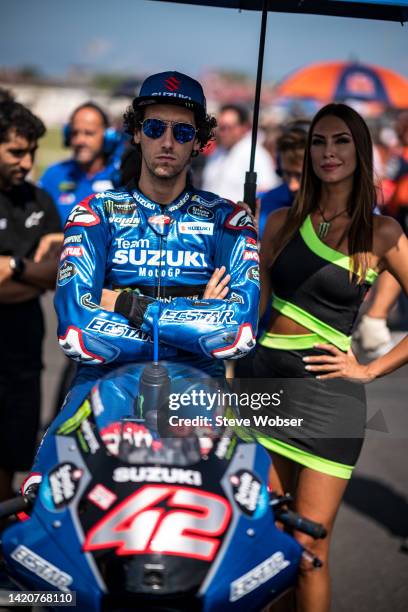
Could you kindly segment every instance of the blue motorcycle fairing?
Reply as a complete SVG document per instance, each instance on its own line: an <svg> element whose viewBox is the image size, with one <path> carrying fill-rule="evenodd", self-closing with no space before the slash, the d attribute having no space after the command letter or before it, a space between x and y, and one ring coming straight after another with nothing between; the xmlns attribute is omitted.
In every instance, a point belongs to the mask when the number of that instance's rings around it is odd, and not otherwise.
<svg viewBox="0 0 408 612"><path fill-rule="evenodd" d="M271 508L265 505L266 485L256 503L262 507L252 518L239 511L231 487L231 475L242 469L258 477L264 483L268 482L268 476L271 460L264 448L254 443L240 444L239 452L235 453L223 477L222 484L234 509L234 516L227 535L209 572L200 590L203 601L203 612L241 611L245 612L261 610L274 598L275 594L283 592L294 583L303 549L296 540L280 530L275 525Z"/></svg>
<svg viewBox="0 0 408 612"><path fill-rule="evenodd" d="M80 516L78 510L84 496L96 482L90 467L99 456L99 474L112 474L115 466L127 466L120 459L100 450L93 455L89 447L85 452L76 433L87 419L94 419L99 432L110 423L111 419L118 420L131 412L129 404L137 397L139 380L144 364L124 366L97 383L87 379L73 389L65 407L51 426L38 453L37 469L44 475L31 519L5 530L3 537L5 558L14 576L28 588L44 588L44 583L9 556L20 544L73 578L71 589L77 592L79 610L100 611L106 583L99 570L96 552L83 553L82 549L87 530L92 523L84 523L84 513ZM276 528L266 489L270 460L268 453L259 445L238 440L233 433L229 432L233 439L224 444L223 438L211 449L207 460L200 460L192 465L191 469L202 474L202 487L146 484L153 491L167 486L171 491L182 490L224 497L231 510L224 533L219 536L219 547L214 558L209 562L163 554L160 562L179 569L173 576L187 571L191 585L199 579L197 586L204 611L213 612L224 610L248 611L261 609L276 593L280 593L292 584L297 571L302 548L294 539ZM79 483L70 502L59 507L51 506L49 476L54 470L71 464L82 472ZM200 372L174 363L167 363L172 384L196 379L197 383L212 389L213 381ZM144 484L138 480L117 485L118 501L130 499L131 493L142 489ZM262 483L253 499L256 507L249 507L247 497L248 487L242 489L242 474L246 475L247 483ZM115 549L110 548L108 552L115 555ZM113 482L105 481L109 489ZM55 528L55 521L59 521L60 527ZM115 508L115 502L109 511Z"/></svg>
<svg viewBox="0 0 408 612"><path fill-rule="evenodd" d="M15 524L4 531L2 538L2 550L11 575L20 584L28 590L40 590L69 592L74 590L77 594L77 602L76 609L82 612L86 610L99 610L102 596L105 590L103 583L92 570L89 563L89 559L82 553L77 533L68 509L57 514L48 510L42 505L36 503L36 507L27 521ZM39 574L45 575L44 580Z"/></svg>

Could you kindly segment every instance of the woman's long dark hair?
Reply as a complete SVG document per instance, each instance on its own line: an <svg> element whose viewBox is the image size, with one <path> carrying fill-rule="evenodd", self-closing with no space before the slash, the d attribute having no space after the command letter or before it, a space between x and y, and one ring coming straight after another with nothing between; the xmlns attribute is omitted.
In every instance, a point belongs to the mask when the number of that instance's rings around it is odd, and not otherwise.
<svg viewBox="0 0 408 612"><path fill-rule="evenodd" d="M354 272L357 276L357 282L363 282L369 266L369 259L368 254L372 251L373 235L373 212L376 202L376 192L373 173L373 149L371 135L363 118L353 109L347 105L334 103L324 106L314 117L309 130L304 159L301 184L293 205L290 210L286 221L277 238L279 249L274 253L273 260L290 240L303 223L308 215L315 211L321 195L321 181L316 175L313 169L311 157L311 144L315 126L321 119L327 116L334 116L344 121L352 135L356 151L356 168L353 179L353 186L347 206L351 221L348 231L348 248L352 265L350 272L350 278Z"/></svg>

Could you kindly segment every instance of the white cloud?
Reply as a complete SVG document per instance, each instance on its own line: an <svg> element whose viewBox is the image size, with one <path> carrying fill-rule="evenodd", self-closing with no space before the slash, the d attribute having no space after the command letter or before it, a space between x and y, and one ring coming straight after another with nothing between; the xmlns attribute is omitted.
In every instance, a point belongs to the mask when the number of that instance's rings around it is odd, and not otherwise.
<svg viewBox="0 0 408 612"><path fill-rule="evenodd" d="M86 61L94 61L99 59L105 56L111 50L112 46L112 41L104 38L94 38L87 42L85 47Z"/></svg>

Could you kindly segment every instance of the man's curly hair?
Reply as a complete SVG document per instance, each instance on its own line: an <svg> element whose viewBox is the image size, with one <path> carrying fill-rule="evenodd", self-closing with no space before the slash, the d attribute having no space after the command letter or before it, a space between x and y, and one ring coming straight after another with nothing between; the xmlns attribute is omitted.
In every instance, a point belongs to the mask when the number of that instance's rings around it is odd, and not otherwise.
<svg viewBox="0 0 408 612"><path fill-rule="evenodd" d="M0 143L8 142L10 135L10 131L14 131L17 135L27 139L29 143L37 140L45 134L46 129L42 121L27 108L21 104L10 99L0 103Z"/></svg>
<svg viewBox="0 0 408 612"><path fill-rule="evenodd" d="M217 124L216 119L213 117L195 112L194 113L197 131L197 136L200 146L200 151L203 150L209 141L214 140L215 136L214 132ZM142 107L135 109L131 106L129 106L123 116L125 131L133 137L136 129L140 129L141 124L144 119L144 107ZM198 156L198 152L193 152L192 157ZM141 145L135 145L137 149Z"/></svg>

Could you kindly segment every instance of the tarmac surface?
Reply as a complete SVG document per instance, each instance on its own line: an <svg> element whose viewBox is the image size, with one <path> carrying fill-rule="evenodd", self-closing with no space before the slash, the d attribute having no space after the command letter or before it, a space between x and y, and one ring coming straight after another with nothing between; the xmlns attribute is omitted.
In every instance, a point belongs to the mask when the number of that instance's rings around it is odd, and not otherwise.
<svg viewBox="0 0 408 612"><path fill-rule="evenodd" d="M408 608L408 545L405 553L400 549L404 542L408 541L408 366L367 386L367 398L369 417L366 438L360 458L348 487L335 525L331 558L333 581L333 612L406 612Z"/></svg>
<svg viewBox="0 0 408 612"><path fill-rule="evenodd" d="M368 429L362 452L339 512L334 531L331 560L331 570L333 578L333 601L332 612L407 612L408 606L408 365L391 375L375 381L367 386L368 414ZM45 368L43 376L43 417L45 421L49 418L58 378L64 359L55 339L56 320L51 297L45 296L44 303L48 331L44 351ZM405 539L407 552L400 551ZM393 333L396 339L402 337L404 333Z"/></svg>

